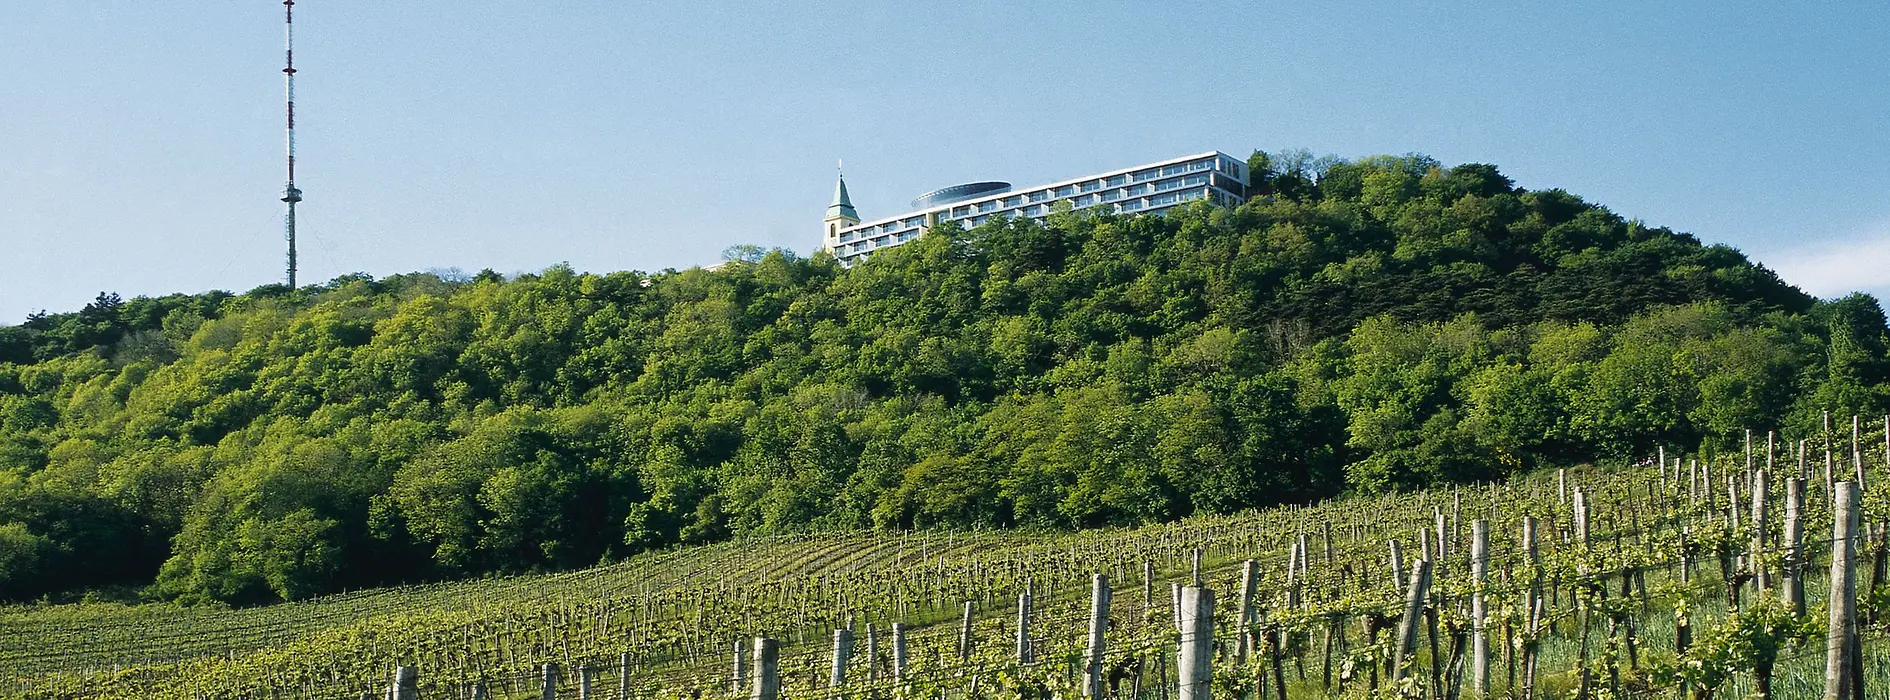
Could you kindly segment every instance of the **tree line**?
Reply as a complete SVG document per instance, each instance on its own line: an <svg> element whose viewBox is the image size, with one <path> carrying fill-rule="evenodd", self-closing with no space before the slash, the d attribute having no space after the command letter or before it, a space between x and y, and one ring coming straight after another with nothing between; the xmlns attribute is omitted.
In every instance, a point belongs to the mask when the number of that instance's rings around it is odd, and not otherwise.
<svg viewBox="0 0 1890 700"><path fill-rule="evenodd" d="M587 566L653 548L815 528L1084 527L1141 523L1333 496L1495 478L1535 467L1644 456L1658 445L1722 451L1755 425L1811 433L1823 413L1881 415L1890 404L1890 332L1874 297L1814 300L1730 248L1624 218L1562 190L1524 191L1487 164L1445 166L1419 154L1342 160L1255 153L1255 198L1235 211L1199 205L1151 218L1061 211L1047 224L1004 220L967 231L947 226L847 270L826 255L735 248L722 268L580 275L563 265L532 274L345 276L320 285L123 300L106 293L81 310L0 328L0 598L96 596L253 604L389 583Z"/></svg>

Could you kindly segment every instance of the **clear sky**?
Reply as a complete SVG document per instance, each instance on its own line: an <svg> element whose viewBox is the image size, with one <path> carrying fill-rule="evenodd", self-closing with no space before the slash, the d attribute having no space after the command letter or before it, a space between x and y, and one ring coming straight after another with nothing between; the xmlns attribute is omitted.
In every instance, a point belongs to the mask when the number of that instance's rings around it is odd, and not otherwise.
<svg viewBox="0 0 1890 700"><path fill-rule="evenodd" d="M812 252L839 158L862 216L897 214L920 191L967 180L1001 179L1025 186L1202 150L1305 149L1344 156L1423 151L1447 163L1493 162L1525 188L1562 187L1628 216L1736 246L1816 295L1890 291L1890 11L1885 3L1044 2L908 3L562 2L303 0L296 5L302 281L451 267L525 272L566 261L579 270L659 269L715 262L724 247L742 242ZM0 322L16 323L33 310L73 311L102 290L129 296L249 288L281 278L281 5L273 0L0 1Z"/></svg>

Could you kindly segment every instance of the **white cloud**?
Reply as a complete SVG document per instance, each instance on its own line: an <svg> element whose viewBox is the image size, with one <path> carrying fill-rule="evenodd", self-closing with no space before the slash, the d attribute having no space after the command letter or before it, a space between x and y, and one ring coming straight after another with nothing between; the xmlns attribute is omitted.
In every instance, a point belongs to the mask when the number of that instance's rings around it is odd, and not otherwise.
<svg viewBox="0 0 1890 700"><path fill-rule="evenodd" d="M1858 235L1842 239L1809 242L1767 255L1764 262L1788 282L1815 296L1827 298L1842 296L1855 291L1871 292L1882 298L1890 289L1890 220L1875 226Z"/></svg>

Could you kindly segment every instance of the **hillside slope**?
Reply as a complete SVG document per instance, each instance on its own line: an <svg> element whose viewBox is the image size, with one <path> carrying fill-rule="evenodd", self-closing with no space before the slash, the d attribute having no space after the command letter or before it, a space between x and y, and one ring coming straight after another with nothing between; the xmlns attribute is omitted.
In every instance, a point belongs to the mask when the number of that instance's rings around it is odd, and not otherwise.
<svg viewBox="0 0 1890 700"><path fill-rule="evenodd" d="M1504 476L1522 469L1647 453L1656 443L1720 450L1753 426L1813 434L1822 412L1882 414L1890 384L1884 313L1870 296L1815 302L1730 249L1624 219L1562 191L1522 191L1486 164L1445 168L1424 157L1376 157L1309 170L1255 155L1263 195L1234 212L1198 207L1160 218L1074 215L937 232L845 271L826 258L747 250L723 270L582 275L561 267L518 277L347 276L319 286L122 301L106 294L82 311L0 329L0 598L25 599L91 590L194 602L259 603L406 581L576 568L665 546L814 528L1087 527L1164 521L1351 492L1375 493Z"/></svg>
<svg viewBox="0 0 1890 700"><path fill-rule="evenodd" d="M858 637L848 678L858 694L878 672L880 696L891 695L891 622L905 625L912 695L928 696L978 680L994 697L1067 697L1085 648L1094 574L1113 590L1104 654L1118 697L1152 700L1173 689L1176 589L1197 584L1215 592L1216 640L1234 649L1244 598L1256 640L1249 663L1218 654L1215 682L1291 688L1283 697L1330 697L1332 689L1388 686L1394 629L1412 571L1426 567L1434 623L1406 671L1425 689L1472 683L1464 664L1473 595L1483 594L1492 696L1572 697L1585 663L1593 683L1626 697L1659 697L1685 683L1694 696L1746 697L1765 667L1778 697L1816 697L1824 666L1821 626L1831 548L1821 537L1833 518L1828 482L1783 464L1754 478L1769 487L1768 547L1788 551L1779 506L1792 478L1800 481L1806 613L1797 617L1779 597L1791 572L1782 557L1767 557L1771 587L1757 587L1743 568L1713 562L1742 561L1754 524L1725 518L1744 509L1745 490L1719 495L1717 475L1741 474L1734 454L1701 468L1581 468L1494 484L1338 500L1140 527L1066 532L860 532L760 538L651 553L585 571L383 589L238 610L114 605L35 606L0 609L0 698L353 698L380 693L397 664L419 668L422 697L468 697L475 682L497 698L538 697L543 663L565 668L560 692L575 695L581 668L590 668L591 696L675 698L713 696L726 687L730 642L759 635L781 640L783 697L826 697L832 630L850 626ZM1862 656L1870 689L1890 682L1890 649L1882 623L1870 623ZM1862 619L1881 619L1885 598L1859 579ZM1016 664L1017 600L1025 594L1028 664ZM1859 573L1885 555L1867 539ZM1532 609L1543 619L1539 634L1522 631ZM1488 567L1472 566L1481 536ZM1865 502L1879 504L1890 491L1879 485ZM1251 561L1252 598L1241 594ZM1872 456L1871 483L1885 477Z"/></svg>

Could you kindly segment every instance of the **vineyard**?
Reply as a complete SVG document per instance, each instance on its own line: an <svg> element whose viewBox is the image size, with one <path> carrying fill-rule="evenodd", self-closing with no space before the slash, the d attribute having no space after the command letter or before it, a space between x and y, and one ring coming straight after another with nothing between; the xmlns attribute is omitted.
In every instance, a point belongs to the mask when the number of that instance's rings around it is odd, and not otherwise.
<svg viewBox="0 0 1890 700"><path fill-rule="evenodd" d="M580 572L385 589L244 610L102 604L0 609L0 693L29 698L361 698L394 696L433 698L583 697L1033 697L1102 695L1125 699L1359 697L1459 698L1824 697L1828 682L1859 699L1890 690L1886 529L1890 503L1877 447L1774 450L1763 436L1755 449L1704 459L1660 453L1639 464L1563 470L1500 483L1338 501L1139 528L1072 532L839 533L753 539L654 553Z"/></svg>

